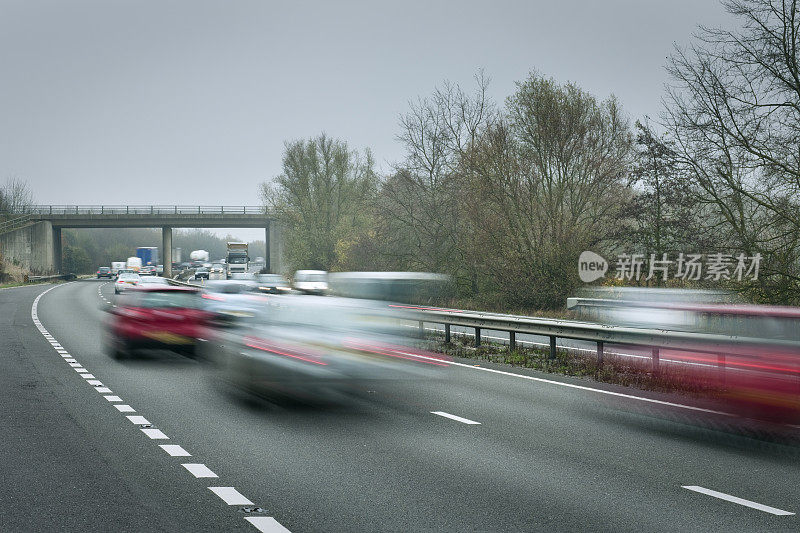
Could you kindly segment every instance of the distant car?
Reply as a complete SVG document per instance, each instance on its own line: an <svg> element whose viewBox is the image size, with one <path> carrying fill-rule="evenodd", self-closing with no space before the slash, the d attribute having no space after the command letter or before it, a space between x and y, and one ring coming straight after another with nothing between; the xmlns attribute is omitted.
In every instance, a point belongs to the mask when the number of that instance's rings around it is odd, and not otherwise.
<svg viewBox="0 0 800 533"><path fill-rule="evenodd" d="M258 274L254 276L258 283L256 289L257 291L262 292L276 294L288 293L292 289L289 283L281 274Z"/></svg>
<svg viewBox="0 0 800 533"><path fill-rule="evenodd" d="M194 275L195 279L199 279L203 278L205 279L209 279L209 270L203 267L196 269Z"/></svg>
<svg viewBox="0 0 800 533"><path fill-rule="evenodd" d="M157 275L162 275L164 270L164 266L162 265L157 265L156 267L156 271Z"/></svg>
<svg viewBox="0 0 800 533"><path fill-rule="evenodd" d="M97 272L96 274L98 279L102 278L113 279L114 275L110 267L100 267Z"/></svg>
<svg viewBox="0 0 800 533"><path fill-rule="evenodd" d="M139 271L140 276L155 276L156 274L156 267L151 265L145 265L147 266L142 266Z"/></svg>
<svg viewBox="0 0 800 533"><path fill-rule="evenodd" d="M118 279L119 275L123 274L124 273L136 273L131 269L124 268L117 271L113 279Z"/></svg>
<svg viewBox="0 0 800 533"><path fill-rule="evenodd" d="M327 272L319 270L299 270L295 272L293 279L293 287L298 291L308 294L315 294L320 295L325 294L328 290Z"/></svg>
<svg viewBox="0 0 800 533"><path fill-rule="evenodd" d="M115 283L115 294L120 294L129 288L137 286L141 280L141 278L138 274L134 273L122 272L124 273L119 274Z"/></svg>
<svg viewBox="0 0 800 533"><path fill-rule="evenodd" d="M206 333L211 315L202 309L200 295L197 289L186 287L167 287L150 285L131 290L119 299L117 306L109 309L112 316L108 328L106 343L107 350L112 357L119 358L131 355L135 349L170 349L185 355L194 356L199 339L207 337Z"/></svg>

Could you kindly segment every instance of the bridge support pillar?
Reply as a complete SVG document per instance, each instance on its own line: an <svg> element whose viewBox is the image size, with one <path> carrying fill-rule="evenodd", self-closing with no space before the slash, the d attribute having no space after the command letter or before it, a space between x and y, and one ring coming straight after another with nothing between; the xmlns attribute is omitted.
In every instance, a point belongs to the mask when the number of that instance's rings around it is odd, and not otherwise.
<svg viewBox="0 0 800 533"><path fill-rule="evenodd" d="M64 274L62 267L62 260L63 256L62 249L62 232L61 227L53 227L52 230L53 256L53 270L58 274Z"/></svg>
<svg viewBox="0 0 800 533"><path fill-rule="evenodd" d="M267 225L265 238L266 250L266 265L270 273L275 273L284 274L285 265L283 263L283 242L282 229L279 222L274 220L270 220Z"/></svg>
<svg viewBox="0 0 800 533"><path fill-rule="evenodd" d="M163 273L163 277L172 278L172 227L164 226L162 229L162 251Z"/></svg>

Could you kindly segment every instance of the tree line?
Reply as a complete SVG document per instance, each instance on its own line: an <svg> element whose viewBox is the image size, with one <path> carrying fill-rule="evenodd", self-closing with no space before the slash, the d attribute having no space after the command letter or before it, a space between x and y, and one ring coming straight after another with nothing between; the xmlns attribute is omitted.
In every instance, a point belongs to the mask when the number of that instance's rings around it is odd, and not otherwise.
<svg viewBox="0 0 800 533"><path fill-rule="evenodd" d="M797 206L800 177L800 69L797 56L800 22L796 1L732 0L723 3L741 24L734 30L700 28L692 46L676 49L666 64L670 78L660 119L630 120L615 96L601 101L572 82L560 83L538 72L531 72L502 103L488 97L489 79L480 71L471 90L447 83L413 102L399 118L397 139L405 153L386 175L378 175L370 151L352 149L346 141L325 135L286 142L280 175L260 186L263 202L285 226L288 267L333 270L408 270L450 273L459 298L487 307L557 308L580 287L577 264L580 252L591 249L609 259L635 253L681 269L684 254L719 258L734 264L737 257L760 258L759 276L737 280L728 269L712 286L741 290L754 301L797 305L800 295L800 211ZM604 283L698 286L712 283L701 279L615 279L613 263Z"/></svg>

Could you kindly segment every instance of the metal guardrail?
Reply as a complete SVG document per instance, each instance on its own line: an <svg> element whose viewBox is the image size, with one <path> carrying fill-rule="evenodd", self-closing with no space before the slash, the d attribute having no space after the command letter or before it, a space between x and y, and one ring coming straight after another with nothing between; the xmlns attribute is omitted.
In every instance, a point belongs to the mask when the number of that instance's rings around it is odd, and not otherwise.
<svg viewBox="0 0 800 533"><path fill-rule="evenodd" d="M175 214L188 215L195 214L244 215L262 215L266 214L264 207L260 206L217 206L163 205L36 205L24 208L24 213L29 216L34 215L160 215Z"/></svg>
<svg viewBox="0 0 800 533"><path fill-rule="evenodd" d="M604 344L610 344L646 347L651 349L653 371L659 370L660 349L677 349L699 353L717 354L718 367L724 368L726 355L750 355L754 349L771 348L800 355L800 342L786 340L722 335L617 326L575 321L545 319L469 311L429 308L419 307L421 324L425 322L441 324L445 326L445 342L451 342L451 326L474 328L476 347L481 345L481 330L485 329L508 332L510 349L516 348L516 334L521 333L549 337L549 355L552 360L556 357L556 340L560 338L596 342L598 363L603 363Z"/></svg>
<svg viewBox="0 0 800 533"><path fill-rule="evenodd" d="M24 214L24 215L13 218L0 223L0 234L15 230L23 226L27 222L31 219L32 215L30 214Z"/></svg>

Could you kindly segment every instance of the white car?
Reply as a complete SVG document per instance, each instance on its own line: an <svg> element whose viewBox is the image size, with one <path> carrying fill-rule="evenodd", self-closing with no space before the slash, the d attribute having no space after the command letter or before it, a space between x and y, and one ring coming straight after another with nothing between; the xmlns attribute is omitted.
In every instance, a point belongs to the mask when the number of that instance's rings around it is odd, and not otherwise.
<svg viewBox="0 0 800 533"><path fill-rule="evenodd" d="M326 271L318 270L299 270L295 272L293 279L293 288L298 291L308 294L316 294L320 295L325 294L328 290L328 280Z"/></svg>
<svg viewBox="0 0 800 533"><path fill-rule="evenodd" d="M114 285L115 294L120 294L125 290L129 288L138 286L141 280L141 278L138 274L134 273L123 272L118 276L116 281Z"/></svg>

